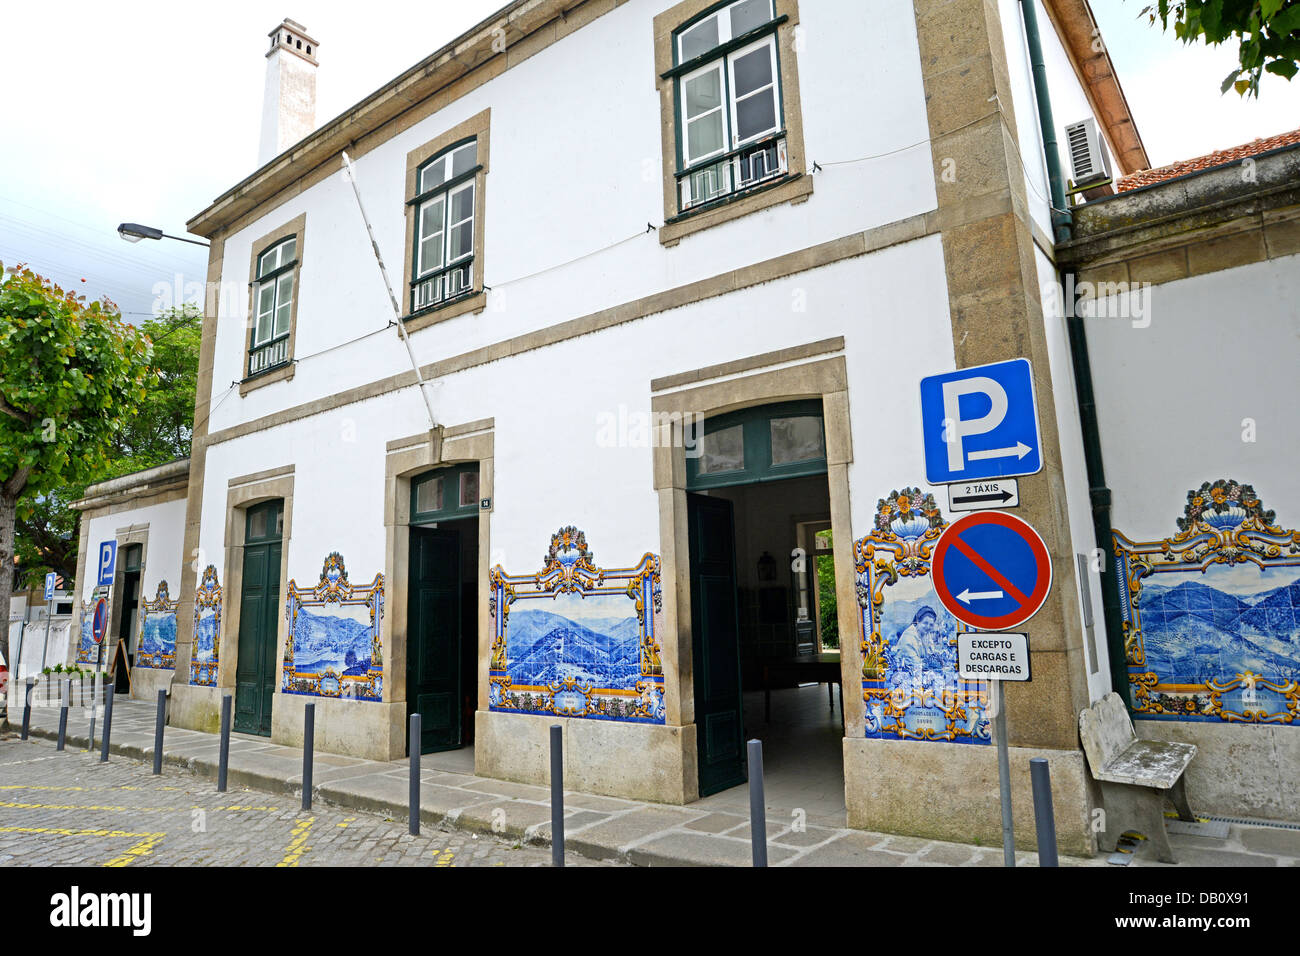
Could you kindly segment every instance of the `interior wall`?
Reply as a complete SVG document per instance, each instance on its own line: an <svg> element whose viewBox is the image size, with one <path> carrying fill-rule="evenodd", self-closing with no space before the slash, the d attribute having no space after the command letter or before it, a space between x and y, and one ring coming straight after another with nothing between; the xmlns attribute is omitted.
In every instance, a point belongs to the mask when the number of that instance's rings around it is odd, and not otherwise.
<svg viewBox="0 0 1300 956"><path fill-rule="evenodd" d="M831 517L827 477L821 475L716 489L701 493L733 502L735 526L737 593L740 617L742 674L747 690L757 686L757 656L786 656L794 654L795 636L793 624L798 607L791 553L798 544L797 523ZM775 581L759 581L758 562L765 551L773 557L776 565ZM810 587L807 607L815 629L815 597Z"/></svg>

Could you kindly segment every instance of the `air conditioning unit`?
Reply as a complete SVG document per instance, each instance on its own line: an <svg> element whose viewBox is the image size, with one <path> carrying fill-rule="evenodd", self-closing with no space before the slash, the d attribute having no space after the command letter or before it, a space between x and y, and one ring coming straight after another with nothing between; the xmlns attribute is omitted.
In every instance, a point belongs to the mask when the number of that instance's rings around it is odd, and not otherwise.
<svg viewBox="0 0 1300 956"><path fill-rule="evenodd" d="M1090 117L1079 122L1067 125L1064 130L1072 167L1074 188L1078 190L1111 179L1111 166L1104 140L1098 133L1095 120Z"/></svg>

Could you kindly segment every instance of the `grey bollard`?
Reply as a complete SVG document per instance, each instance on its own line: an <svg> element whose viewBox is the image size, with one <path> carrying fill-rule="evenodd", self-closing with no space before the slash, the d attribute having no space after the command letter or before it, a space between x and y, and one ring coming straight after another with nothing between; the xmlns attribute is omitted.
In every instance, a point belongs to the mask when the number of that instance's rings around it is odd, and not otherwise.
<svg viewBox="0 0 1300 956"><path fill-rule="evenodd" d="M105 710L101 744L100 762L107 762L109 753L112 715L115 692L113 687L105 687Z"/></svg>
<svg viewBox="0 0 1300 956"><path fill-rule="evenodd" d="M562 726L554 723L550 728L550 773L551 795L552 851L552 866L561 867L565 866L564 845L563 772L562 739Z"/></svg>
<svg viewBox="0 0 1300 956"><path fill-rule="evenodd" d="M100 674L96 672L92 688L91 702L89 724L89 728L88 751L93 751L95 747L95 728L99 697L100 683Z"/></svg>
<svg viewBox="0 0 1300 956"><path fill-rule="evenodd" d="M230 694L224 694L222 698L218 776L217 792L226 792L228 775L232 698Z"/></svg>
<svg viewBox="0 0 1300 956"><path fill-rule="evenodd" d="M33 689L33 679L29 676L26 681L21 737L24 741L28 739L29 735L31 711L31 697Z"/></svg>
<svg viewBox="0 0 1300 956"><path fill-rule="evenodd" d="M1038 757L1030 759L1031 778L1040 867L1059 867L1058 851L1057 847L1048 761L1044 758Z"/></svg>
<svg viewBox="0 0 1300 956"><path fill-rule="evenodd" d="M166 701L167 693L166 689L159 689L157 699L157 713L155 730L153 774L160 775L162 770L163 748L164 731L166 714Z"/></svg>
<svg viewBox="0 0 1300 956"><path fill-rule="evenodd" d="M309 702L305 704L304 725L303 774L303 787L302 810L310 810L312 802L312 783L314 736L314 703Z"/></svg>
<svg viewBox="0 0 1300 956"><path fill-rule="evenodd" d="M65 750L66 732L69 709L69 700L71 693L71 680L66 680L63 684L62 689L59 727L56 750L61 751Z"/></svg>
<svg viewBox="0 0 1300 956"><path fill-rule="evenodd" d="M410 775L408 805L409 821L409 833L414 836L418 836L420 832L420 762L422 739L421 717L419 713L413 713L410 717L408 746L410 765Z"/></svg>
<svg viewBox="0 0 1300 956"><path fill-rule="evenodd" d="M752 859L754 867L768 867L768 858L766 840L766 831L762 744L760 740L752 739L747 744L748 762Z"/></svg>

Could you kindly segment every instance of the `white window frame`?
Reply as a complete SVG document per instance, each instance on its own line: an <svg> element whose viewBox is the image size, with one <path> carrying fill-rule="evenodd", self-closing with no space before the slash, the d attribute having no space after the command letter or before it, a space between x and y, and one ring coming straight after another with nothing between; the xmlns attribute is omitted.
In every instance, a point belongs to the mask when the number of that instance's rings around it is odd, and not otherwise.
<svg viewBox="0 0 1300 956"><path fill-rule="evenodd" d="M729 151L732 137L731 114L727 76L728 68L724 57L720 57L681 77L679 86L680 94L679 110L683 161L683 168L688 169L715 156L719 156ZM709 153L698 156L691 156L689 150L689 123L691 119L687 115L687 103L686 86L691 80L711 72L717 73L719 80L721 101L716 111L720 113L722 122L722 134L719 148Z"/></svg>
<svg viewBox="0 0 1300 956"><path fill-rule="evenodd" d="M712 20L718 23L718 39L713 48L728 43L733 37L730 10L748 1L746 0L735 0L737 1L719 9L684 28L680 28L676 33L676 59L678 63L684 63L689 59L683 53L686 35ZM775 5L773 0L768 0L768 21L775 19Z"/></svg>
<svg viewBox="0 0 1300 956"><path fill-rule="evenodd" d="M470 176L463 182L448 188L440 187L453 179L454 157L467 149L474 150L474 162L469 169L478 167L477 138L451 147L420 168L417 178L417 188L419 196L436 189L441 190L416 204L414 235L414 274L411 278L411 313L448 302L473 289L474 282L475 228L476 176ZM441 233L440 243L441 261L435 266L424 265L425 243L437 235L439 230L424 233L425 211L440 203L442 207L439 225ZM455 257L451 256L453 231L467 225L470 237L468 248ZM470 198L468 216L452 223L451 218L455 198L467 192ZM442 166L442 174L438 184L425 188L426 175ZM455 268L457 264L468 262L467 271ZM435 282L431 290L426 291L429 280Z"/></svg>
<svg viewBox="0 0 1300 956"><path fill-rule="evenodd" d="M773 29L752 42L734 50L721 52L733 39L730 11L746 0L738 0L674 33L674 52L677 63L703 61L677 78L675 91L680 163L676 176L679 211L683 211L721 199L787 173L785 141L776 142L774 159L761 175L746 175L753 167L753 157L738 155L727 160L721 158L785 130L777 30ZM720 148L700 155L691 155L687 86L693 79L717 72L721 86L721 117L722 135ZM771 83L745 94L744 100L759 96L770 96L774 107L772 125L741 139L738 132L738 113L742 100L736 96L736 61L761 49L768 50ZM713 19L717 21L718 41L710 50L689 58L684 55L685 36ZM768 25L777 19L774 0L767 0Z"/></svg>
<svg viewBox="0 0 1300 956"><path fill-rule="evenodd" d="M281 239L258 255L256 270L257 279L253 297L254 311L250 341L249 364L255 351L280 339L287 339L291 331L297 260L297 235ZM264 318L268 320L265 333L262 332ZM269 292L269 309L264 303ZM264 368L250 374L259 374Z"/></svg>
<svg viewBox="0 0 1300 956"><path fill-rule="evenodd" d="M727 55L728 85L726 95L730 109L731 149L736 149L769 135L783 128L781 90L775 33ZM759 95L770 88L773 101L773 125L742 140L738 139L738 108L740 101L735 95L735 65L737 60L764 46L768 48L772 82L767 86L746 95L745 100Z"/></svg>

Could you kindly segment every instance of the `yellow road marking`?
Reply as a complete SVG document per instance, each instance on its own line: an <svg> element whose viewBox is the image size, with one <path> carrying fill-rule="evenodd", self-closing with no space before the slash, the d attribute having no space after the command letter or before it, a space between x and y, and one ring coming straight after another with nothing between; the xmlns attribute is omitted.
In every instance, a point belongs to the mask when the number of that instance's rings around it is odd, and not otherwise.
<svg viewBox="0 0 1300 956"><path fill-rule="evenodd" d="M105 863L105 867L124 867L144 856L149 855L152 851L162 840L165 834L154 834L142 840L125 851L125 853Z"/></svg>
<svg viewBox="0 0 1300 956"><path fill-rule="evenodd" d="M442 852L442 855L432 865L442 867L449 866L453 866L454 853L449 849ZM435 849L435 856L439 852Z"/></svg>
<svg viewBox="0 0 1300 956"><path fill-rule="evenodd" d="M43 833L74 836L93 836L115 838L160 838L166 834L158 833L146 833L107 829L85 828L35 827L0 826L0 832L11 833Z"/></svg>
<svg viewBox="0 0 1300 956"><path fill-rule="evenodd" d="M358 818L352 817L348 817L342 822L336 824L337 827L342 828L346 828L349 824L349 823L353 822Z"/></svg>
<svg viewBox="0 0 1300 956"><path fill-rule="evenodd" d="M304 846L316 817L312 816L297 822L291 834L291 839L286 849L286 854L284 858L277 866L293 867L298 865L298 861L311 847Z"/></svg>
<svg viewBox="0 0 1300 956"><path fill-rule="evenodd" d="M60 810L92 810L130 812L190 812L200 809L213 812L252 811L278 812L278 807L254 806L202 807L197 806L185 807L152 807L113 805L81 805L24 803L0 801L0 808Z"/></svg>

